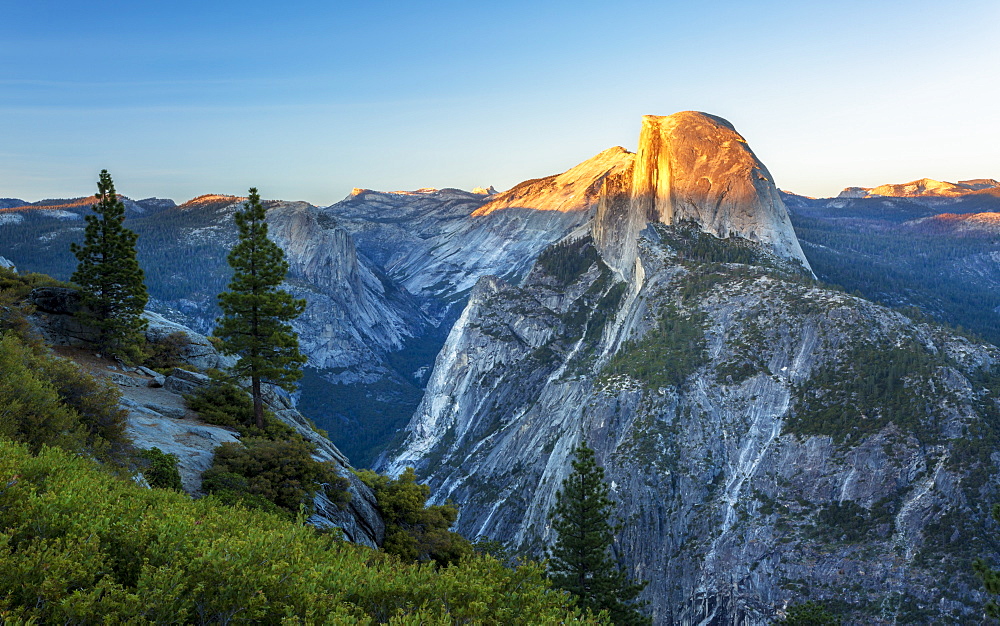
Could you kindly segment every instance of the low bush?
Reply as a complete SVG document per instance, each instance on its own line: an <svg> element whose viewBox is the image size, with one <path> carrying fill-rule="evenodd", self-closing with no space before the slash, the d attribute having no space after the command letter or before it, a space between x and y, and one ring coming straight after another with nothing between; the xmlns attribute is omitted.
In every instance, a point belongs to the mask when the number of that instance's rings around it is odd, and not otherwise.
<svg viewBox="0 0 1000 626"><path fill-rule="evenodd" d="M155 341L149 341L145 342L143 360L145 365L149 368L163 372L183 365L183 358L185 349L190 343L188 336L182 332L173 332Z"/></svg>
<svg viewBox="0 0 1000 626"><path fill-rule="evenodd" d="M317 534L310 526L288 522L267 513L220 506L214 497L194 501L170 490L149 490L105 473L92 461L57 449L45 448L35 457L25 445L0 441L0 612L4 623L325 623L475 623L520 624L596 623L575 610L566 594L551 591L540 566L532 564L510 570L491 557L471 557L447 568L405 563L375 551Z"/></svg>
<svg viewBox="0 0 1000 626"><path fill-rule="evenodd" d="M369 470L361 470L356 473L375 493L378 508L386 524L386 536L383 549L407 562L425 562L432 561L440 565L454 564L473 552L472 545L460 535L448 530L457 519L458 508L450 502L443 505L425 506L431 490L427 484L417 484L413 468L408 468L397 478L393 479Z"/></svg>
<svg viewBox="0 0 1000 626"><path fill-rule="evenodd" d="M247 438L241 443L225 443L216 448L212 466L203 474L203 488L206 492L219 494L224 499L240 498L243 493L263 498L293 515L303 507L311 511L313 498L322 487L334 502L346 502L348 481L337 474L332 464L315 461L312 457L313 446L300 438L277 440Z"/></svg>
<svg viewBox="0 0 1000 626"><path fill-rule="evenodd" d="M130 446L125 433L125 413L118 405L119 393L110 383L94 378L69 361L49 355L41 348L27 344L11 331L0 334L0 414L0 436L27 444L35 452L45 446L55 446L75 452L85 452L103 460L125 464Z"/></svg>
<svg viewBox="0 0 1000 626"><path fill-rule="evenodd" d="M180 474L177 466L178 460L177 455L165 453L157 447L138 451L136 455L140 469L148 484L153 487L179 491L183 490Z"/></svg>
<svg viewBox="0 0 1000 626"><path fill-rule="evenodd" d="M244 390L232 383L217 380L211 384L197 389L194 393L184 396L187 406L198 413L203 420L213 424L235 428L245 436L273 439L286 439L297 435L294 429L276 418L271 411L265 411L265 426L263 431L256 427L253 405L250 395Z"/></svg>

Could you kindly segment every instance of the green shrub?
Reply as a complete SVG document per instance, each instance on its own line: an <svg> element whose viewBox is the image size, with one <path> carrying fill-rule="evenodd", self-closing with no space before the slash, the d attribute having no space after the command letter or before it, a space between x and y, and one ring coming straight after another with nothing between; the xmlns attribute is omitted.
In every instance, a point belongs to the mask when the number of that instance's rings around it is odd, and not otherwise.
<svg viewBox="0 0 1000 626"><path fill-rule="evenodd" d="M392 479L369 470L361 470L356 473L375 493L378 508L386 525L386 536L383 548L386 552L397 556L405 562L424 562L433 561L439 565L455 564L473 552L471 544L460 535L448 530L457 519L458 508L450 502L443 505L425 506L431 490L427 484L417 484L414 468L407 468L398 478Z"/></svg>
<svg viewBox="0 0 1000 626"><path fill-rule="evenodd" d="M173 332L155 341L149 341L145 342L143 361L146 366L154 370L165 371L182 365L185 348L191 343L188 337L184 332Z"/></svg>
<svg viewBox="0 0 1000 626"><path fill-rule="evenodd" d="M298 436L294 429L276 418L271 411L265 411L265 427L262 431L256 427L252 400L246 391L229 382L215 381L212 384L198 388L194 393L184 396L187 406L198 413L203 420L213 424L235 428L245 436L266 438L278 440Z"/></svg>
<svg viewBox="0 0 1000 626"><path fill-rule="evenodd" d="M165 453L157 447L138 451L136 456L140 463L140 468L148 484L153 487L182 491L183 487L177 465L178 461L177 455Z"/></svg>
<svg viewBox="0 0 1000 626"><path fill-rule="evenodd" d="M470 623L527 624L595 623L574 610L565 594L550 591L540 566L534 563L511 571L490 557L472 557L446 569L405 563L366 548L317 534L311 527L282 520L264 512L222 507L214 497L194 501L177 492L143 489L132 482L110 476L90 460L49 447L33 457L26 446L0 441L0 612L4 623L272 623Z"/></svg>
<svg viewBox="0 0 1000 626"><path fill-rule="evenodd" d="M40 287L71 287L69 283L57 280L47 275L38 273L19 273L9 268L0 267L0 293L8 294L19 299L25 299L33 289Z"/></svg>
<svg viewBox="0 0 1000 626"><path fill-rule="evenodd" d="M203 474L203 489L208 493L215 494L228 501L246 494L263 498L284 510L294 514L303 506L311 510L313 497L322 486L334 502L346 502L348 481L337 474L332 464L319 462L312 459L313 446L302 439L277 440L247 438L241 443L225 443L216 448L212 466Z"/></svg>
<svg viewBox="0 0 1000 626"><path fill-rule="evenodd" d="M603 369L604 376L619 374L627 375L642 381L651 388L682 385L685 379L706 362L704 328L707 316L702 311L695 311L686 315L673 305L668 305L662 311L656 327L650 330L639 340L626 342Z"/></svg>
<svg viewBox="0 0 1000 626"><path fill-rule="evenodd" d="M76 452L86 452L99 458L123 464L130 444L125 434L125 412L118 407L119 393L111 384L88 375L71 362L50 355L35 346L26 344L12 332L0 335L0 413L0 436L25 443L36 452L44 446L56 446Z"/></svg>

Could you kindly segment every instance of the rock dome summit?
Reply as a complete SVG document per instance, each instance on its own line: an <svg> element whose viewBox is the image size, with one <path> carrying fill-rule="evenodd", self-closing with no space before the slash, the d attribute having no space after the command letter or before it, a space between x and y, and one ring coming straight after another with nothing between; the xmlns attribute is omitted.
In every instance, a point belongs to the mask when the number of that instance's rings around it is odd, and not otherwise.
<svg viewBox="0 0 1000 626"><path fill-rule="evenodd" d="M785 206L770 174L732 124L720 117L701 112L686 111L667 116L647 115L643 117L638 146L630 171L606 179L594 227L594 238L605 255L621 272L630 273L635 259L634 241L639 232L651 221L670 225L683 220L694 221L704 230L720 238L736 236L763 244L780 257L797 261L806 269L810 267L795 235Z"/></svg>

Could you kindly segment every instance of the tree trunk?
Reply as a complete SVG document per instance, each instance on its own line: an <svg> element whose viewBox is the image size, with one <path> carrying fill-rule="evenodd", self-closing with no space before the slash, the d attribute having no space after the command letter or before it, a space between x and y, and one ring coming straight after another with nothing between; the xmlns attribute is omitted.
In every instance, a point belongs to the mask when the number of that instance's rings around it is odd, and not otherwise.
<svg viewBox="0 0 1000 626"><path fill-rule="evenodd" d="M260 379L258 376L251 376L252 386L252 393L256 423L257 427L263 430L264 428L264 412L261 388Z"/></svg>

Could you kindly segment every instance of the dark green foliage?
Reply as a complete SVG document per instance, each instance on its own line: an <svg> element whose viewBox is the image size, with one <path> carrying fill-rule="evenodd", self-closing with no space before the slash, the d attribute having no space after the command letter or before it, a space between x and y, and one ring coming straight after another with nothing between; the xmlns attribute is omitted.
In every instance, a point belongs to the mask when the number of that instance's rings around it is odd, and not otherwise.
<svg viewBox="0 0 1000 626"><path fill-rule="evenodd" d="M629 581L624 572L617 567L609 554L616 530L609 521L613 505L604 476L604 469L597 465L593 450L582 442L574 451L573 471L564 481L561 489L556 495L556 503L551 513L552 527L557 539L549 552L549 575L554 585L573 594L581 606L594 612L607 611L614 624L651 624L651 619L641 614L634 601L647 583L635 584Z"/></svg>
<svg viewBox="0 0 1000 626"><path fill-rule="evenodd" d="M567 240L551 245L540 254L536 263L548 274L557 280L560 285L567 285L575 281L589 269L599 258L591 237L587 236L576 240Z"/></svg>
<svg viewBox="0 0 1000 626"><path fill-rule="evenodd" d="M246 436L266 438L276 440L298 437L294 428L277 419L272 412L264 409L264 425L262 429L257 426L252 400L246 391L229 382L215 380L209 385L198 388L191 394L184 396L187 406L198 413L203 420L213 424L235 428Z"/></svg>
<svg viewBox="0 0 1000 626"><path fill-rule="evenodd" d="M378 508L386 525L386 536L383 548L386 552L397 556L405 562L434 562L441 566L456 563L473 552L471 544L460 535L448 530L457 518L458 508L450 502L443 505L426 506L430 491L429 485L417 483L413 468L407 468L398 478L392 479L369 470L362 470L356 473L375 493Z"/></svg>
<svg viewBox="0 0 1000 626"><path fill-rule="evenodd" d="M46 446L56 446L70 451L90 454L103 460L125 463L129 447L125 431L125 413L117 405L119 395L112 385L89 376L71 362L49 355L44 348L26 344L15 335L9 332L0 336L0 436L27 444L35 452Z"/></svg>
<svg viewBox="0 0 1000 626"><path fill-rule="evenodd" d="M227 260L234 271L229 291L219 294L219 303L223 313L214 332L222 341L223 352L238 355L239 359L232 372L235 376L251 378L255 416L259 429L264 427L263 405L260 385L263 380L290 390L301 376L301 367L307 359L298 350L298 338L289 323L305 310L305 301L295 299L280 287L289 267L283 251L269 239L265 211L256 189L251 187L248 200L234 216L239 232L239 241L231 250Z"/></svg>
<svg viewBox="0 0 1000 626"><path fill-rule="evenodd" d="M177 467L178 459L176 455L165 453L157 447L138 451L136 455L140 462L139 467L150 486L178 491L183 490L180 474Z"/></svg>
<svg viewBox="0 0 1000 626"><path fill-rule="evenodd" d="M27 298L33 289L40 287L70 287L69 283L63 283L43 274L33 273L19 273L11 269L0 267L0 332L9 331L15 333L20 340L33 345L40 344L41 339L26 317L34 311L34 307L28 302Z"/></svg>
<svg viewBox="0 0 1000 626"><path fill-rule="evenodd" d="M813 601L809 601L802 604L794 605L788 608L786 616L780 623L792 626L839 626L841 621L821 604Z"/></svg>
<svg viewBox="0 0 1000 626"><path fill-rule="evenodd" d="M203 488L207 493L227 492L246 493L262 497L289 512L296 513L302 506L311 511L313 497L321 485L327 485L327 491L334 501L346 501L347 480L339 476L330 464L316 462L312 457L313 447L302 439L275 440L252 438L246 438L240 443L225 443L216 448L212 466L203 474Z"/></svg>
<svg viewBox="0 0 1000 626"><path fill-rule="evenodd" d="M872 529L872 525L868 511L853 501L847 500L843 502L834 502L818 511L816 517L816 524L811 533L814 537L833 542L846 542L851 543L860 541L866 538Z"/></svg>
<svg viewBox="0 0 1000 626"><path fill-rule="evenodd" d="M15 300L24 300L34 288L51 286L58 287L69 287L70 285L44 274L28 272L20 273L10 268L0 267L0 292Z"/></svg>
<svg viewBox="0 0 1000 626"><path fill-rule="evenodd" d="M730 263L774 267L774 257L758 243L739 237L719 238L703 230L696 222L684 220L670 226L657 224L654 227L662 242L673 248L681 259L701 263Z"/></svg>
<svg viewBox="0 0 1000 626"><path fill-rule="evenodd" d="M311 509L311 501L321 487L332 502L343 504L349 501L348 481L338 475L331 465L313 460L314 447L291 427L277 419L270 411L264 411L264 428L257 427L252 401L246 392L231 383L216 381L185 397L188 407L197 412L206 422L237 428L244 436L241 444L228 443L216 449L213 464L203 475L203 489L225 503L290 515L297 513L301 504Z"/></svg>
<svg viewBox="0 0 1000 626"><path fill-rule="evenodd" d="M87 215L84 244L71 244L71 250L79 262L71 280L81 287L81 308L77 314L83 324L96 330L98 334L96 342L99 349L123 358L139 359L144 338L141 333L147 323L141 316L148 299L143 273L136 256L137 235L123 225L126 209L117 195L111 178L106 169L102 170L98 184L97 203L91 207L96 215Z"/></svg>
<svg viewBox="0 0 1000 626"><path fill-rule="evenodd" d="M471 546L475 554L482 555L488 555L509 566L514 564L517 560L508 547L500 541L492 540L480 536Z"/></svg>
<svg viewBox="0 0 1000 626"><path fill-rule="evenodd" d="M788 432L809 435L828 435L840 442L850 435L862 436L876 432L890 422L907 431L926 434L931 433L925 418L932 417L927 401L921 394L935 374L938 359L917 342L912 340L899 346L860 343L847 350L839 361L820 370L796 391L796 404L787 424Z"/></svg>
<svg viewBox="0 0 1000 626"><path fill-rule="evenodd" d="M995 619L1000 619L1000 603L998 603L998 597L1000 597L1000 570L992 569L981 557L973 562L973 568L976 574L982 582L986 592L991 596L985 607L986 614ZM1000 522L1000 505L994 504L992 511L992 515L995 521Z"/></svg>
<svg viewBox="0 0 1000 626"><path fill-rule="evenodd" d="M0 442L0 619L9 624L280 623L509 624L594 623L580 616L563 594L550 592L539 565L533 563L512 571L490 557L473 557L447 569L408 564L363 547L317 534L311 526L287 521L262 512L220 506L214 497L195 500L168 490L149 490L108 475L87 459L55 449L44 449L36 458L23 446Z"/></svg>
<svg viewBox="0 0 1000 626"><path fill-rule="evenodd" d="M702 311L694 311L686 315L673 305L667 305L661 312L657 327L648 331L641 339L627 342L613 357L603 371L604 375L624 374L636 378L652 388L682 385L685 379L706 362L704 327L706 316Z"/></svg>
<svg viewBox="0 0 1000 626"><path fill-rule="evenodd" d="M181 366L183 362L184 348L190 344L188 336L182 332L174 332L156 341L146 342L144 353L144 364L151 369L164 371Z"/></svg>

